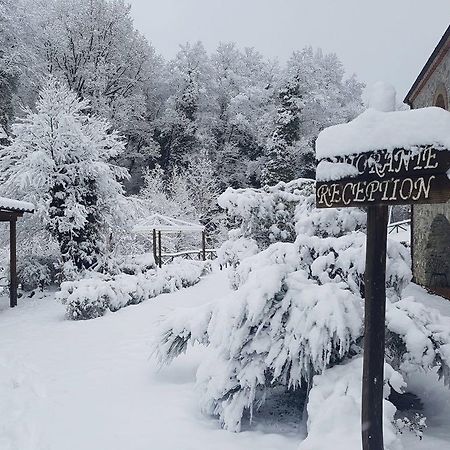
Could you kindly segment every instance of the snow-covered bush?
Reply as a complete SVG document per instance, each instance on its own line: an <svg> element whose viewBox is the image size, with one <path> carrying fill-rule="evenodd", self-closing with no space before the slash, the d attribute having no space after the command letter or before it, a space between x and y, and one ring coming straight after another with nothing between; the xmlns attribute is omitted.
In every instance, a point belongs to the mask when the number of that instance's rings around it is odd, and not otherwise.
<svg viewBox="0 0 450 450"><path fill-rule="evenodd" d="M62 260L58 244L50 235L36 214L28 214L18 221L17 226L17 272L19 284L23 290L27 291L46 287L60 282L62 267ZM0 256L0 265L5 271L9 273L9 252L5 251L9 248L9 230L2 224L0 236L0 246L3 250Z"/></svg>
<svg viewBox="0 0 450 450"><path fill-rule="evenodd" d="M266 191L227 191L224 196L236 195L230 207L234 212L236 225L225 248L231 248L242 239L247 249L249 240L259 246L260 252L250 256L243 251L243 258L232 270L232 283L237 290L225 298L193 310L172 312L160 325L156 353L161 363L167 363L196 342L211 348L210 357L202 362L196 374L203 412L219 417L224 428L234 431L240 431L242 418L260 405L273 388L281 385L288 389L301 389L307 392L316 376L326 373L329 369L355 357L362 352L364 303L365 237L365 214L357 209L317 210L314 205L314 192L309 181L298 180L298 199L289 220L297 235L293 242L275 242L263 249L269 238L260 230L269 230L274 216L270 197ZM401 244L389 240L386 271L388 304L387 326L388 330L387 362L404 377L411 367L425 369L436 366L446 380L448 373L450 335L445 330L436 313L424 312L410 299L401 299L403 289L411 280L409 253ZM256 204L266 207L254 210L265 216L265 221L252 220L251 205ZM248 195L249 201L240 198ZM252 230L257 230L253 240ZM243 217L239 220L239 209Z"/></svg>
<svg viewBox="0 0 450 450"><path fill-rule="evenodd" d="M88 273L85 278L74 281L67 281L61 284L61 290L57 293L57 297L66 307L68 319L77 320L91 319L103 316L106 311L115 311L132 304L136 304L161 294L175 291L196 284L204 273L210 270L210 265L204 262L188 261L180 259L159 269L154 269L134 274L121 273L113 276L96 273Z"/></svg>
<svg viewBox="0 0 450 450"><path fill-rule="evenodd" d="M362 357L357 357L352 360L343 364L326 370L321 374L314 377L307 406L308 418L308 437L299 445L299 450L322 450L326 449L345 450L361 448L361 402L362 380ZM400 393L407 386L401 374L395 371L389 364L385 364L384 373L384 402L383 406L384 446L385 450L402 450L394 423L395 406L387 400L391 387Z"/></svg>
<svg viewBox="0 0 450 450"><path fill-rule="evenodd" d="M229 188L217 198L219 205L226 210L229 229L239 229L241 236L256 240L261 248L265 248L273 242L293 242L295 238L295 212L297 205L312 194L314 189L314 180L300 179L286 183L282 182L272 187L267 186L261 189L235 189Z"/></svg>
<svg viewBox="0 0 450 450"><path fill-rule="evenodd" d="M449 323L440 314L437 310L430 309L412 297L407 297L393 303L388 302L386 309L387 347L387 356L394 368L407 375L417 371L437 367L439 376L450 388L450 330Z"/></svg>
<svg viewBox="0 0 450 450"><path fill-rule="evenodd" d="M235 431L239 430L244 410L250 410L261 401L272 387L281 384L290 389L305 388L315 375L360 351L363 325L363 283L365 234L357 232L337 238L321 238L314 236L299 235L295 243L276 243L261 252L242 261L236 271L235 280L238 290L229 296L194 313L196 319L172 315L161 325L159 355L161 362L168 362L195 341L215 348L210 365L202 364L199 370L198 381L202 388L202 404L205 412L219 416L225 428ZM386 275L395 298L407 280L389 269L397 266L390 264ZM404 261L403 273L409 274L407 263L403 258L403 246L392 242L388 258Z"/></svg>
<svg viewBox="0 0 450 450"><path fill-rule="evenodd" d="M42 289L57 282L57 278L59 274L60 266L59 261L51 257L46 257L44 256L40 257L37 255L27 255L20 259L17 268L18 281L24 291L29 291L38 288Z"/></svg>
<svg viewBox="0 0 450 450"><path fill-rule="evenodd" d="M156 269L156 266L153 255L149 253L143 253L143 254L127 256L121 258L116 261L118 272L119 272L131 275L135 275L146 272L152 269Z"/></svg>
<svg viewBox="0 0 450 450"><path fill-rule="evenodd" d="M236 268L242 260L259 252L259 247L255 240L239 236L238 230L229 231L229 240L225 241L219 249L217 255L219 264L225 266L229 265Z"/></svg>
<svg viewBox="0 0 450 450"><path fill-rule="evenodd" d="M282 182L272 187L265 186L261 189L236 189L228 188L218 199L218 205L226 211L229 233L228 239L219 251L218 260L220 264L236 267L243 258L266 248L273 242L294 242L296 235L295 225L296 221L296 210L299 204L313 194L314 180L299 179L286 183Z"/></svg>

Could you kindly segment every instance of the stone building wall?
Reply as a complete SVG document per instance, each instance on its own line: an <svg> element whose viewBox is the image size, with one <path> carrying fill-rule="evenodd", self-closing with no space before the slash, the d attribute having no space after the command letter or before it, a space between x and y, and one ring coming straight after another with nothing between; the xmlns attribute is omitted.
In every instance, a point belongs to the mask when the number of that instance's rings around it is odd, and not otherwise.
<svg viewBox="0 0 450 450"><path fill-rule="evenodd" d="M413 109L435 105L436 98L440 94L445 96L447 101L450 96L450 51L447 51L447 53L443 60L433 73L430 78L414 100L413 105ZM448 101L446 104L448 110Z"/></svg>
<svg viewBox="0 0 450 450"><path fill-rule="evenodd" d="M413 272L415 281L422 285L430 287L450 287L450 202L445 204L431 205L414 205L412 219L412 246ZM440 94L444 100L446 109L449 109L450 87L450 50L447 54L414 100L412 105L414 109L424 107L436 105Z"/></svg>

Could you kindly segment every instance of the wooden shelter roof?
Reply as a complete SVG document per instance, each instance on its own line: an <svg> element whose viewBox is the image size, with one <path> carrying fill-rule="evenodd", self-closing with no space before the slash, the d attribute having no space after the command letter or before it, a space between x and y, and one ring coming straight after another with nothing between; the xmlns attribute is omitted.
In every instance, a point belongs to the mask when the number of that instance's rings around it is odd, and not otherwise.
<svg viewBox="0 0 450 450"><path fill-rule="evenodd" d="M9 212L22 213L26 212L29 213L33 213L35 209L34 205L32 203L3 197L0 197L0 210L4 212Z"/></svg>
<svg viewBox="0 0 450 450"><path fill-rule="evenodd" d="M167 233L190 232L202 232L206 228L202 225L171 217L162 215L154 212L150 217L141 220L134 226L132 232L140 234L145 234L152 233L153 230Z"/></svg>

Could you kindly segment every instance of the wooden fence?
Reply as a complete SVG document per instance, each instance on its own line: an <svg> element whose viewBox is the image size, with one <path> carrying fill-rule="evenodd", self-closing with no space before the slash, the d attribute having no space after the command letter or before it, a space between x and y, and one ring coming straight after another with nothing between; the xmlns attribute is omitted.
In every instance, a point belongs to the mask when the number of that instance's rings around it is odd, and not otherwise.
<svg viewBox="0 0 450 450"><path fill-rule="evenodd" d="M212 260L217 258L217 249L207 249L203 250L189 250L171 253L161 253L161 263L166 264L172 262L176 258L182 258L190 260Z"/></svg>

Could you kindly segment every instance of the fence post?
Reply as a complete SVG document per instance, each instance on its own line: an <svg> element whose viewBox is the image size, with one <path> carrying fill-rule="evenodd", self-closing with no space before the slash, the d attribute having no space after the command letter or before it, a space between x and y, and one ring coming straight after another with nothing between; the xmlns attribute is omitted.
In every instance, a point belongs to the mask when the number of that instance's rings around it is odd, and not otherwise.
<svg viewBox="0 0 450 450"><path fill-rule="evenodd" d="M17 289L18 285L17 276L17 265L16 242L16 217L10 219L10 307L14 307L17 306Z"/></svg>
<svg viewBox="0 0 450 450"><path fill-rule="evenodd" d="M202 256L204 262L206 259L206 232L204 229L202 232Z"/></svg>
<svg viewBox="0 0 450 450"><path fill-rule="evenodd" d="M153 252L154 260L155 264L158 264L157 253L157 244L156 229L153 229Z"/></svg>
<svg viewBox="0 0 450 450"><path fill-rule="evenodd" d="M161 238L161 231L158 231L158 264L161 269L162 266L162 261Z"/></svg>

